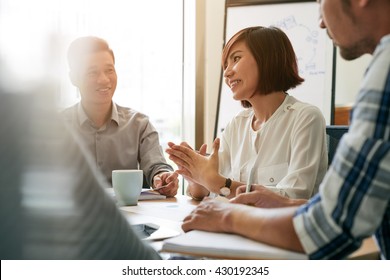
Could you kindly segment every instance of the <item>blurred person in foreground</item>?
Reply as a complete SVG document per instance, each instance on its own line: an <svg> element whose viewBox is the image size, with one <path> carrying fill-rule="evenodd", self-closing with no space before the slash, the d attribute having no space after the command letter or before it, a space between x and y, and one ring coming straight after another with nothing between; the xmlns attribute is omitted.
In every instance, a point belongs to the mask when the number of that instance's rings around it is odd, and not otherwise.
<svg viewBox="0 0 390 280"><path fill-rule="evenodd" d="M239 195L229 203L207 200L201 203L184 221L182 228L186 231L195 229L218 232L228 232L242 235L252 239L286 249L306 253L310 259L343 259L361 246L363 239L374 235L380 250L381 258L390 259L390 72L390 0L320 0L320 27L325 28L335 44L340 48L341 56L347 60L353 60L366 53L373 54L372 60L365 73L354 107L349 130L340 141L333 161L320 186L319 193L306 203L289 198L278 197L278 206L301 205L297 206L267 209L248 205L262 205L262 201L269 201L276 196L260 186L252 186L252 192L243 194L244 186L238 188Z"/></svg>
<svg viewBox="0 0 390 280"><path fill-rule="evenodd" d="M91 157L80 144L80 140L67 129L57 112L53 110L55 104L52 95L41 93L45 91L42 87L25 94L4 92L0 84L0 129L2 133L0 140L0 225L0 259L160 259L159 255L136 235L109 196L105 193L103 188L108 186L102 174L94 168Z"/></svg>
<svg viewBox="0 0 390 280"><path fill-rule="evenodd" d="M139 169L143 170L147 185L164 195L172 197L176 195L178 188L178 176L167 163L160 145L158 133L149 120L147 116L130 108L120 106L112 100L117 84L117 78L114 53L105 40L97 37L88 36L75 39L70 45L68 51L69 74L71 81L79 90L81 97L80 102L64 110L62 114L66 122L82 140L93 157L95 164L111 184L112 170L121 169Z"/></svg>

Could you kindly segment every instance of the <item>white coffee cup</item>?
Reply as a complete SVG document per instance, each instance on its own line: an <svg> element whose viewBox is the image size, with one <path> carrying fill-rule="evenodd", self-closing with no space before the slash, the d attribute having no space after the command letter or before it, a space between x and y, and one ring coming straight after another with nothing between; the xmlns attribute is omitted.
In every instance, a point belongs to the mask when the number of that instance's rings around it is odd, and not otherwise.
<svg viewBox="0 0 390 280"><path fill-rule="evenodd" d="M138 200L142 189L143 179L143 170L112 170L112 184L115 194L118 206L132 206L137 205Z"/></svg>

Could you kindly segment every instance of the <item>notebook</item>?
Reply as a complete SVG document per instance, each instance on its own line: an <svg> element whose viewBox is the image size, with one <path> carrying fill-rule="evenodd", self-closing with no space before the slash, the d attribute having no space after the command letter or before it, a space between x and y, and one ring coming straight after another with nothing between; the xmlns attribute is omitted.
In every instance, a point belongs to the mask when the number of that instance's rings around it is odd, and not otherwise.
<svg viewBox="0 0 390 280"><path fill-rule="evenodd" d="M166 199L166 196L159 193L155 191L151 190L142 190L142 191L138 200L140 201L147 200L157 200ZM116 201L115 193L113 189L114 188L105 188L106 193L115 201Z"/></svg>
<svg viewBox="0 0 390 280"><path fill-rule="evenodd" d="M140 201L145 200L153 200L166 199L166 196L161 194L156 191L150 190L143 190L140 195L139 199Z"/></svg>
<svg viewBox="0 0 390 280"><path fill-rule="evenodd" d="M167 252L171 252L183 254L215 258L234 259L307 259L307 255L282 249L248 239L238 235L222 233L217 233L195 230L194 230L178 236L168 239L163 242L162 251Z"/></svg>

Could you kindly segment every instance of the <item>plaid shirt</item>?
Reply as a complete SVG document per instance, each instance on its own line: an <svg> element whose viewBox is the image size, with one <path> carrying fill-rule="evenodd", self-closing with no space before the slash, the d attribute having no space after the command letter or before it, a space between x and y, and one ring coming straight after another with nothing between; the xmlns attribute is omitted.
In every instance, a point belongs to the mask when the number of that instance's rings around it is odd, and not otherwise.
<svg viewBox="0 0 390 280"><path fill-rule="evenodd" d="M294 218L294 227L306 252L311 259L337 259L344 258L361 246L363 239L374 234L380 248L382 258L390 259L390 95L390 35L386 35L381 41L374 53L373 58L366 72L353 110L349 132L344 135L340 142L334 159L321 185L319 194L312 198L308 204L299 208Z"/></svg>

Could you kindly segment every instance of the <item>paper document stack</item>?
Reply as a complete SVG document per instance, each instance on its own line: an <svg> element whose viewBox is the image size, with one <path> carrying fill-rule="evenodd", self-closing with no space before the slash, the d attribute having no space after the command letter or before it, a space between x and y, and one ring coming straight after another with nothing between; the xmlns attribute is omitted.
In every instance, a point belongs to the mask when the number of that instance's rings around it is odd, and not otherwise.
<svg viewBox="0 0 390 280"><path fill-rule="evenodd" d="M166 199L166 196L161 194L156 191L150 190L143 190L140 195L139 199L140 201L145 200L153 200Z"/></svg>

